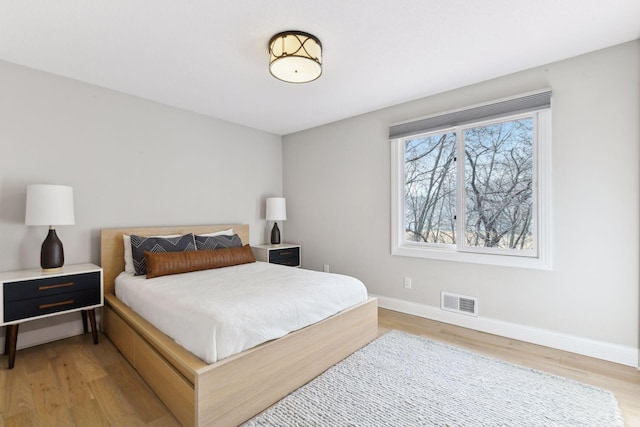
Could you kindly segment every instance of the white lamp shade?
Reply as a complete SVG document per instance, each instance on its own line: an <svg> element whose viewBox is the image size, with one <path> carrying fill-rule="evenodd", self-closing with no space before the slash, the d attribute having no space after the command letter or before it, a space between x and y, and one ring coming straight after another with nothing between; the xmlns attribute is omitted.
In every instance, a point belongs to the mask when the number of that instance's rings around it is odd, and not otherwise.
<svg viewBox="0 0 640 427"><path fill-rule="evenodd" d="M36 184L27 186L27 195L25 221L25 225L46 225L50 226L65 225L71 225L75 224L73 193L73 188L68 186Z"/></svg>
<svg viewBox="0 0 640 427"><path fill-rule="evenodd" d="M285 198L267 198L266 203L266 220L271 221L275 221L286 220L286 203Z"/></svg>

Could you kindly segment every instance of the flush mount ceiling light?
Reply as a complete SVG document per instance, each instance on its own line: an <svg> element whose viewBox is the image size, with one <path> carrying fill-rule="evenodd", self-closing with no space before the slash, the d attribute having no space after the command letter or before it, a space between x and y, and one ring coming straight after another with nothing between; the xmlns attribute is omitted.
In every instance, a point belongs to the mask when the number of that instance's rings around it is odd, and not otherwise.
<svg viewBox="0 0 640 427"><path fill-rule="evenodd" d="M276 78L283 81L293 83L304 83L312 81L318 78L322 72L322 45L318 38L308 33L299 31L287 31L276 34L272 37L269 43L270 63L269 69L271 74Z"/></svg>

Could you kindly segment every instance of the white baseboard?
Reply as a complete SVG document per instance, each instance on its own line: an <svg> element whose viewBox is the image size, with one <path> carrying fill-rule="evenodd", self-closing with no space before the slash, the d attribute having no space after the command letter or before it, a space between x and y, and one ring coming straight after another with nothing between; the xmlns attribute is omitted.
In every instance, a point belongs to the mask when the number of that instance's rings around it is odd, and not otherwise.
<svg viewBox="0 0 640 427"><path fill-rule="evenodd" d="M633 367L638 367L639 359L639 350L635 348L552 331L498 320L479 316L475 317L448 312L437 307L376 295L370 295L377 298L380 307L433 320L505 337L592 357Z"/></svg>

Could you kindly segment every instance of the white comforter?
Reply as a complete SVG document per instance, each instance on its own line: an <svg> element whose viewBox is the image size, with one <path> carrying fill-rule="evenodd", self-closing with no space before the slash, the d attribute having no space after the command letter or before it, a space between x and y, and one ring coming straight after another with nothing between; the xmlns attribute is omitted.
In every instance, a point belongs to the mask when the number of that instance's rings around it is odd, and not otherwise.
<svg viewBox="0 0 640 427"><path fill-rule="evenodd" d="M182 346L208 363L212 363L272 339L276 339L296 330L317 322L367 299L367 291L362 282L352 277L282 266L260 262L237 266L159 277L151 279L122 272L116 279L116 294L119 299Z"/></svg>

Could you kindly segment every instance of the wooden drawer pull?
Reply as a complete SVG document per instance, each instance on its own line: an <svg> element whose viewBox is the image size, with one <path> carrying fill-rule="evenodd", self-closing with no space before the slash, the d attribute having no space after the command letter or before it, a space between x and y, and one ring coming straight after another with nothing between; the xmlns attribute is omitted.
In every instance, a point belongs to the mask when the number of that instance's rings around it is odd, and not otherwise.
<svg viewBox="0 0 640 427"><path fill-rule="evenodd" d="M68 300L59 302L54 303L44 304L39 305L39 309L45 309L59 306L75 304L73 303L76 301L72 300Z"/></svg>
<svg viewBox="0 0 640 427"><path fill-rule="evenodd" d="M57 285L39 286L38 289L40 291L55 289L65 287L69 287L74 285L74 282L65 282L67 283L55 284Z"/></svg>
<svg viewBox="0 0 640 427"><path fill-rule="evenodd" d="M279 253L280 256L286 256L291 255L294 253L291 251L286 251L288 252L282 251L280 252Z"/></svg>

